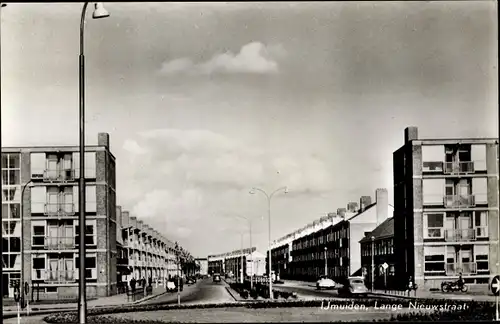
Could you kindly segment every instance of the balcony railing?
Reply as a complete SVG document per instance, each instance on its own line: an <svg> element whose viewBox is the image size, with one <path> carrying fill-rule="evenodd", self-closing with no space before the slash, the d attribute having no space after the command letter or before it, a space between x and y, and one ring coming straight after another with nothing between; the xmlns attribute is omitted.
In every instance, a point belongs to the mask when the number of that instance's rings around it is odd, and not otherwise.
<svg viewBox="0 0 500 324"><path fill-rule="evenodd" d="M445 195L443 199L444 206L448 208L471 207L475 206L475 199L474 195Z"/></svg>
<svg viewBox="0 0 500 324"><path fill-rule="evenodd" d="M446 274L449 275L457 275L461 273L464 275L469 275L478 273L477 272L477 264L474 262L468 262L466 263L447 263L446 268Z"/></svg>
<svg viewBox="0 0 500 324"><path fill-rule="evenodd" d="M75 282L77 278L76 275L77 270L43 270L45 273L44 280L45 282L56 283L62 283Z"/></svg>
<svg viewBox="0 0 500 324"><path fill-rule="evenodd" d="M45 215L50 216L56 216L54 217L73 215L75 214L75 207L73 203L46 203L45 206Z"/></svg>
<svg viewBox="0 0 500 324"><path fill-rule="evenodd" d="M74 181L75 179L75 170L73 169L63 169L65 170L56 169L54 170L48 169L44 171L44 173L43 180L47 182L57 182L61 181L63 182L70 181Z"/></svg>
<svg viewBox="0 0 500 324"><path fill-rule="evenodd" d="M59 250L66 249L74 249L75 247L75 236L61 237L56 237L50 236L52 237L45 237L45 242L44 247L47 249Z"/></svg>
<svg viewBox="0 0 500 324"><path fill-rule="evenodd" d="M423 163L423 167L422 171L425 172L433 172L442 173L444 168L443 169L444 162L440 161L426 161L424 162Z"/></svg>
<svg viewBox="0 0 500 324"><path fill-rule="evenodd" d="M445 162L444 165L444 173L447 174L459 174L474 173L474 162L470 161L463 161L461 162Z"/></svg>
<svg viewBox="0 0 500 324"><path fill-rule="evenodd" d="M454 242L465 241L471 241L476 239L476 231L473 227L469 229L446 229L445 232L445 240L448 241Z"/></svg>

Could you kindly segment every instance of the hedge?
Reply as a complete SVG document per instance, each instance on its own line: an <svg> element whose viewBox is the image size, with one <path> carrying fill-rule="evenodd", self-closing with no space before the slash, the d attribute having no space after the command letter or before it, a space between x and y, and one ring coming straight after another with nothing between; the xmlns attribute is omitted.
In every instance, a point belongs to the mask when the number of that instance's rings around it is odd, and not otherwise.
<svg viewBox="0 0 500 324"><path fill-rule="evenodd" d="M256 283L252 289L249 281L244 283L229 283L230 288L237 292L242 298L247 299L249 298L249 296L255 299L259 296L265 298L269 298L269 290L267 285L260 283ZM288 291L284 291L273 289L273 295L274 299L278 299L281 297L287 299L291 297L296 299L297 295Z"/></svg>
<svg viewBox="0 0 500 324"><path fill-rule="evenodd" d="M193 309L216 308L226 308L243 307L252 309L267 308L317 307L321 306L321 302L328 302L328 298L322 301L314 300L305 301L301 300L273 301L260 301L252 303L238 304L232 303L188 305L154 304L156 305L137 305L125 308L120 307L110 308L88 309L89 323L124 323L151 324L164 323L156 321L138 321L128 320L124 322L123 318L117 319L94 315L103 315L117 313L167 310L174 309ZM416 312L403 314L391 317L390 321L477 321L492 320L495 315L495 308L493 303L485 302L451 300L445 302L449 305L467 305L468 309L457 311L437 311L429 313L422 313ZM49 323L78 323L78 319L77 312L63 312L59 313L55 313L45 317L44 320ZM377 301L380 304L381 299L366 299L359 299L331 300L337 305L350 305L354 303L368 307L373 307ZM443 299L419 299L417 303L429 305L443 305ZM409 305L410 301L406 299L396 299L387 299L392 304L396 304Z"/></svg>

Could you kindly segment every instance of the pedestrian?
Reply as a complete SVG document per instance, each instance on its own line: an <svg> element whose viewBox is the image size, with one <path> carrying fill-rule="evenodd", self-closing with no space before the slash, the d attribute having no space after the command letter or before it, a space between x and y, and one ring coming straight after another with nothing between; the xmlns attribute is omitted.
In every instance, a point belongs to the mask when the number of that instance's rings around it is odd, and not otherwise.
<svg viewBox="0 0 500 324"><path fill-rule="evenodd" d="M136 279L134 278L133 277L130 281L130 286L133 294L134 292L135 294L136 284Z"/></svg>

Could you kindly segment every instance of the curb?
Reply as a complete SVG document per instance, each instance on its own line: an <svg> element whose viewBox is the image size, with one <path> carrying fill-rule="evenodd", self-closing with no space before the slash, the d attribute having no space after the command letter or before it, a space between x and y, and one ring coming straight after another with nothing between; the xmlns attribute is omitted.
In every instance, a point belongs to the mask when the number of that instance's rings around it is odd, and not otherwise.
<svg viewBox="0 0 500 324"><path fill-rule="evenodd" d="M225 287L226 290L233 299L237 302L239 302L230 290L230 289L229 287Z"/></svg>

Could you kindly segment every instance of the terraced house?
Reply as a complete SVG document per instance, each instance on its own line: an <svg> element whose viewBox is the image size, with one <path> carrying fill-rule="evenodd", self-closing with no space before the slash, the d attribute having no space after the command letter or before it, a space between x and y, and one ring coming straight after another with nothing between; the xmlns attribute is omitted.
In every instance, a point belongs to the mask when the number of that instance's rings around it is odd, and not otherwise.
<svg viewBox="0 0 500 324"><path fill-rule="evenodd" d="M376 189L376 202L372 204L369 196L360 197L361 208L355 213L357 203L349 203L348 207L352 216L346 217L346 209L338 209L340 220L334 224L293 241L291 271L297 279L310 280L315 280L320 276L325 274L325 257L327 266L327 275L335 280L341 280L349 276L362 275L360 241L364 237L365 233L374 229L392 215L394 209L388 202L388 194L386 189Z"/></svg>
<svg viewBox="0 0 500 324"><path fill-rule="evenodd" d="M420 287L437 288L443 280L455 280L461 272L466 283L477 284L487 284L491 275L500 272L498 205L498 138L422 139L418 137L418 128L409 126L405 131L404 145L393 154L394 162L394 191L395 213L394 221L395 233L395 258L399 261L396 265L396 274L401 282L406 282L409 276L413 276Z"/></svg>

